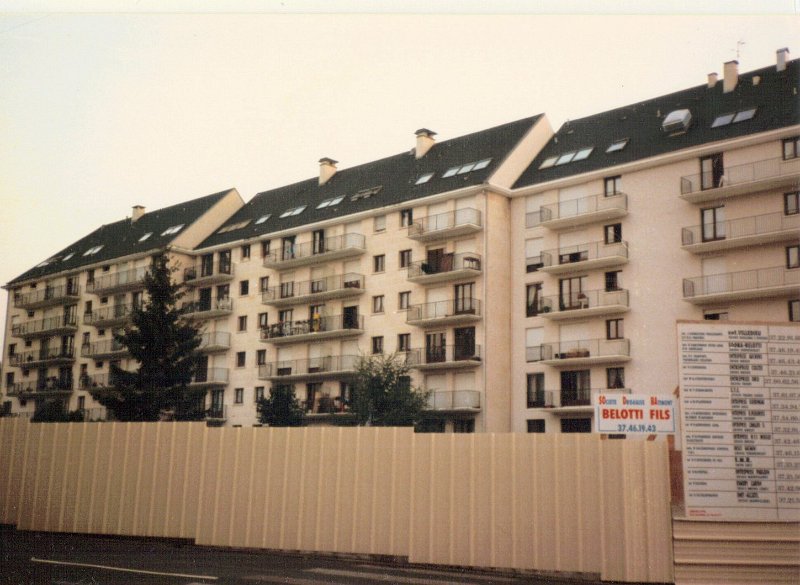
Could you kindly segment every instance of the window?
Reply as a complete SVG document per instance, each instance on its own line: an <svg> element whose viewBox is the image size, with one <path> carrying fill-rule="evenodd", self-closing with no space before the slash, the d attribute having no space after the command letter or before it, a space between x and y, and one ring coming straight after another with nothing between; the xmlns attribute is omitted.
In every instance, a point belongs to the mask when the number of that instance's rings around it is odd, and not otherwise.
<svg viewBox="0 0 800 585"><path fill-rule="evenodd" d="M527 422L527 433L545 433L545 419L528 419Z"/></svg>
<svg viewBox="0 0 800 585"><path fill-rule="evenodd" d="M612 367L606 369L607 381L607 389L622 389L625 387L624 376L624 367Z"/></svg>
<svg viewBox="0 0 800 585"><path fill-rule="evenodd" d="M264 392L265 388L262 386L257 386L254 390L254 400L256 403L263 399L264 397Z"/></svg>
<svg viewBox="0 0 800 585"><path fill-rule="evenodd" d="M152 234L152 232L149 232L144 234L137 240L140 242L146 241Z"/></svg>
<svg viewBox="0 0 800 585"><path fill-rule="evenodd" d="M701 190L711 189L719 187L722 185L724 170L723 155L720 153L700 158L700 167L701 172L700 183Z"/></svg>
<svg viewBox="0 0 800 585"><path fill-rule="evenodd" d="M623 319L612 319L606 321L606 337L608 340L621 339L624 337L623 326Z"/></svg>
<svg viewBox="0 0 800 585"><path fill-rule="evenodd" d="M372 354L383 354L383 343L384 339L383 336L376 336L371 338L371 342L372 350Z"/></svg>
<svg viewBox="0 0 800 585"><path fill-rule="evenodd" d="M372 297L372 313L384 313L384 295L378 295Z"/></svg>
<svg viewBox="0 0 800 585"><path fill-rule="evenodd" d="M271 240L266 240L261 242L261 253L263 258L265 258L269 256L271 251Z"/></svg>
<svg viewBox="0 0 800 585"><path fill-rule="evenodd" d="M249 293L249 281L247 280L243 280L245 281L240 281L239 286L240 284L240 296L247 296Z"/></svg>
<svg viewBox="0 0 800 585"><path fill-rule="evenodd" d="M620 140L614 142L607 148L605 152L609 153L621 151L626 147L629 140L628 138Z"/></svg>
<svg viewBox="0 0 800 585"><path fill-rule="evenodd" d="M795 215L800 213L800 192L793 192L789 193L784 193L784 215Z"/></svg>
<svg viewBox="0 0 800 585"><path fill-rule="evenodd" d="M379 215L374 218L373 224L373 228L375 232L382 232L386 230L386 215Z"/></svg>
<svg viewBox="0 0 800 585"><path fill-rule="evenodd" d="M408 227L412 225L413 221L413 210L409 208L408 209L404 209L400 211L400 223L401 227Z"/></svg>
<svg viewBox="0 0 800 585"><path fill-rule="evenodd" d="M16 345L17 344L13 343L8 345L8 356L10 357L16 355Z"/></svg>
<svg viewBox="0 0 800 585"><path fill-rule="evenodd" d="M714 309L716 310L709 310L705 311L703 316L704 320L715 321L726 321L729 319L729 315L727 311Z"/></svg>
<svg viewBox="0 0 800 585"><path fill-rule="evenodd" d="M373 270L375 273L384 272L385 268L385 255L381 254L382 255L377 255L373 257Z"/></svg>
<svg viewBox="0 0 800 585"><path fill-rule="evenodd" d="M244 389L242 388L235 388L234 393L234 403L237 404L243 404L244 400L243 395L244 397Z"/></svg>
<svg viewBox="0 0 800 585"><path fill-rule="evenodd" d="M231 232L242 228L248 225L251 220L247 220L230 224L224 226L217 231L219 234Z"/></svg>
<svg viewBox="0 0 800 585"><path fill-rule="evenodd" d="M326 199L321 202L317 205L317 209L320 209L337 205L344 199L344 195L343 195L332 198Z"/></svg>
<svg viewBox="0 0 800 585"><path fill-rule="evenodd" d="M560 396L560 403L562 407L567 406L585 406L591 404L591 381L590 370L579 370L575 371L561 371L560 376L561 387Z"/></svg>
<svg viewBox="0 0 800 585"><path fill-rule="evenodd" d="M407 310L410 306L410 291L403 291L398 294L398 310Z"/></svg>
<svg viewBox="0 0 800 585"><path fill-rule="evenodd" d="M265 277L260 277L259 282L259 291L263 293L267 291L269 287L269 277L267 276L263 276Z"/></svg>
<svg viewBox="0 0 800 585"><path fill-rule="evenodd" d="M7 372L6 375L6 388L9 389L13 386L14 382L14 372Z"/></svg>
<svg viewBox="0 0 800 585"><path fill-rule="evenodd" d="M621 176L615 176L611 177L606 177L604 180L604 196L608 197L622 193L621 192Z"/></svg>
<svg viewBox="0 0 800 585"><path fill-rule="evenodd" d="M283 212L279 217L284 218L298 215L304 211L307 205L304 205L290 208Z"/></svg>
<svg viewBox="0 0 800 585"><path fill-rule="evenodd" d="M544 380L544 373L533 373L531 374L527 374L527 408L541 408L547 406L545 399Z"/></svg>
<svg viewBox="0 0 800 585"><path fill-rule="evenodd" d="M271 214L267 214L259 217L255 222L255 224L261 224L268 220L271 216Z"/></svg>
<svg viewBox="0 0 800 585"><path fill-rule="evenodd" d="M291 323L293 319L293 309L285 309L278 312L278 321L281 323Z"/></svg>
<svg viewBox="0 0 800 585"><path fill-rule="evenodd" d="M800 137L792 137L794 138L783 139L783 159L786 160L792 159L800 157Z"/></svg>
<svg viewBox="0 0 800 585"><path fill-rule="evenodd" d="M264 349L260 349L256 351L256 364L259 365L265 365L266 363L266 350Z"/></svg>
<svg viewBox="0 0 800 585"><path fill-rule="evenodd" d="M220 274L231 274L232 272L231 250L226 250L218 252L218 270Z"/></svg>
<svg viewBox="0 0 800 585"><path fill-rule="evenodd" d="M526 317L533 317L539 314L540 310L542 283L535 283L526 285Z"/></svg>
<svg viewBox="0 0 800 585"><path fill-rule="evenodd" d="M791 300L788 302L789 322L800 322L800 299L796 299L795 300Z"/></svg>
<svg viewBox="0 0 800 585"><path fill-rule="evenodd" d="M90 343L90 332L83 332L82 337L82 346L88 346Z"/></svg>
<svg viewBox="0 0 800 585"><path fill-rule="evenodd" d="M604 282L605 280L605 291L609 292L616 291L621 289L621 271L610 271L605 273Z"/></svg>
<svg viewBox="0 0 800 585"><path fill-rule="evenodd" d="M725 239L724 206L701 209L701 219L702 241L704 242Z"/></svg>
<svg viewBox="0 0 800 585"><path fill-rule="evenodd" d="M475 420L472 418L469 419L455 419L453 422L453 433L475 433Z"/></svg>
<svg viewBox="0 0 800 585"><path fill-rule="evenodd" d="M268 312L258 313L258 325L259 329L264 329L268 327Z"/></svg>
<svg viewBox="0 0 800 585"><path fill-rule="evenodd" d="M247 330L247 316L239 316L238 319L238 331L242 332Z"/></svg>
<svg viewBox="0 0 800 585"><path fill-rule="evenodd" d="M432 178L434 174L433 172L429 172L422 175L416 180L415 185L418 185L423 184L427 182Z"/></svg>
<svg viewBox="0 0 800 585"><path fill-rule="evenodd" d="M230 286L226 284L227 285L221 285L217 286L217 299L221 301L230 298ZM209 288L205 290L210 290Z"/></svg>
<svg viewBox="0 0 800 585"><path fill-rule="evenodd" d="M555 163L558 159L558 157L554 156L546 158L541 164L540 163L539 169L544 169L549 168L555 165Z"/></svg>
<svg viewBox="0 0 800 585"><path fill-rule="evenodd" d="M527 273L538 271L543 265L542 246L543 248L543 238L533 238L525 241L526 269Z"/></svg>
<svg viewBox="0 0 800 585"><path fill-rule="evenodd" d="M412 258L412 250L408 249L406 250L401 250L399 253L399 268L407 268L411 264Z"/></svg>
<svg viewBox="0 0 800 585"><path fill-rule="evenodd" d="M178 224L180 225L172 226L163 231L161 235L163 236L178 233L184 226L184 224Z"/></svg>
<svg viewBox="0 0 800 585"><path fill-rule="evenodd" d="M589 307L588 299L584 292L586 285L586 276L579 276L577 277L565 278L559 280L559 310L563 311L568 310L581 309L585 309Z"/></svg>
<svg viewBox="0 0 800 585"><path fill-rule="evenodd" d="M287 236L282 239L282 253L281 260L289 260L294 258L295 254L295 236Z"/></svg>
<svg viewBox="0 0 800 585"><path fill-rule="evenodd" d="M249 244L241 246L240 250L241 254L241 259L244 260L249 259L251 255L251 246Z"/></svg>
<svg viewBox="0 0 800 585"><path fill-rule="evenodd" d="M465 284L454 285L454 310L456 314L476 314L477 308L477 303L474 299L474 283L465 283Z"/></svg>
<svg viewBox="0 0 800 585"><path fill-rule="evenodd" d="M622 227L620 223L616 223L618 224L613 224L604 226L605 243L608 244L618 243L622 241Z"/></svg>
<svg viewBox="0 0 800 585"><path fill-rule="evenodd" d="M786 256L787 268L791 269L800 267L800 246L796 245L786 247Z"/></svg>
<svg viewBox="0 0 800 585"><path fill-rule="evenodd" d="M397 352L406 352L410 351L410 333L403 333L398 335L397 342Z"/></svg>
<svg viewBox="0 0 800 585"><path fill-rule="evenodd" d="M561 420L561 433L591 433L591 418L565 418Z"/></svg>
<svg viewBox="0 0 800 585"><path fill-rule="evenodd" d="M325 231L321 229L313 231L312 236L312 254L320 254L326 252L325 239Z"/></svg>
<svg viewBox="0 0 800 585"><path fill-rule="evenodd" d="M236 367L245 367L246 363L246 352L237 352L236 355Z"/></svg>
<svg viewBox="0 0 800 585"><path fill-rule="evenodd" d="M90 248L83 253L83 256L88 256L93 255L100 251L103 247L103 245L98 245L100 246L95 246Z"/></svg>

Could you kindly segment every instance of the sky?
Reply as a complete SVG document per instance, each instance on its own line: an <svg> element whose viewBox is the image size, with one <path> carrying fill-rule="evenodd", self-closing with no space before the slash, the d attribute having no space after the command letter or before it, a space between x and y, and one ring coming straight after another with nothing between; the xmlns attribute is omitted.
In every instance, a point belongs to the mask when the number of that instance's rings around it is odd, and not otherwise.
<svg viewBox="0 0 800 585"><path fill-rule="evenodd" d="M753 2L673 3L649 15L630 15L632 2L619 2L605 14L592 13L591 4L574 3L572 14L563 14L565 3L537 2L538 14L525 1L472 2L313 1L207 2L183 3L114 0L58 3L60 13L46 0L0 0L0 199L4 211L0 236L0 282L5 283L103 224L126 218L137 203L153 210L235 186L246 202L261 191L316 176L320 157L335 158L342 169L413 148L415 129L429 127L443 140L543 112L556 130L563 122L699 84L738 55L741 72L774 64L776 49L787 47L800 57L800 18L792 0L758 3L759 14L747 14Z"/></svg>

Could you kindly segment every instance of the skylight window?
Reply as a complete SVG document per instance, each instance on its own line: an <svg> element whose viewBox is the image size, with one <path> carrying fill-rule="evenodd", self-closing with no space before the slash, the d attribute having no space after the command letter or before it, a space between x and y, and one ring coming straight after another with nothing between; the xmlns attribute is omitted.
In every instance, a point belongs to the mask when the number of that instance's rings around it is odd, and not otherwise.
<svg viewBox="0 0 800 585"><path fill-rule="evenodd" d="M268 220L271 216L271 214L267 214L260 217L256 220L255 224L261 224Z"/></svg>
<svg viewBox="0 0 800 585"><path fill-rule="evenodd" d="M464 165L458 170L457 174L464 174L474 169L475 163L470 163L465 165Z"/></svg>
<svg viewBox="0 0 800 585"><path fill-rule="evenodd" d="M472 170L480 170L486 168L490 164L492 159L491 158L487 158L480 161L476 163Z"/></svg>
<svg viewBox="0 0 800 585"><path fill-rule="evenodd" d="M420 176L415 183L415 185L418 185L426 183L433 177L435 173L431 172L430 173L426 173Z"/></svg>
<svg viewBox="0 0 800 585"><path fill-rule="evenodd" d="M554 157L549 157L542 162L539 168L540 169L550 168L550 167L554 166L559 157L556 156L552 156Z"/></svg>
<svg viewBox="0 0 800 585"><path fill-rule="evenodd" d="M756 107L736 112L727 113L716 117L712 123L710 128L715 128L727 125L732 123L736 123L749 120L753 118L757 109Z"/></svg>
<svg viewBox="0 0 800 585"><path fill-rule="evenodd" d="M83 253L83 256L88 256L93 255L100 251L104 246L105 245L99 245L91 248L90 248Z"/></svg>
<svg viewBox="0 0 800 585"><path fill-rule="evenodd" d="M457 167L452 167L447 170L442 176L444 178L450 177L455 175L458 171L460 167L456 166Z"/></svg>
<svg viewBox="0 0 800 585"><path fill-rule="evenodd" d="M250 219L232 224L229 224L219 229L217 233L225 233L237 230L242 228L246 226L250 223Z"/></svg>
<svg viewBox="0 0 800 585"><path fill-rule="evenodd" d="M716 117L711 126L712 128L716 128L722 126L730 124L734 117L735 113L729 113Z"/></svg>
<svg viewBox="0 0 800 585"><path fill-rule="evenodd" d="M751 109L740 111L736 114L733 120L733 123L736 123L752 119L754 116L757 108L751 108Z"/></svg>
<svg viewBox="0 0 800 585"><path fill-rule="evenodd" d="M594 147L588 147L578 150L573 159L572 158L572 162L574 162L588 158Z"/></svg>
<svg viewBox="0 0 800 585"><path fill-rule="evenodd" d="M373 196L378 193L382 190L382 185L374 187L360 190L354 195L350 197L351 201L356 201L360 199L365 199Z"/></svg>
<svg viewBox="0 0 800 585"><path fill-rule="evenodd" d="M606 153L618 152L624 149L627 146L628 140L627 138L625 139L614 142L607 148Z"/></svg>
<svg viewBox="0 0 800 585"><path fill-rule="evenodd" d="M562 155L556 160L555 164L556 166L564 164L571 162L577 152L573 151Z"/></svg>
<svg viewBox="0 0 800 585"><path fill-rule="evenodd" d="M62 262L70 259L74 256L74 252L71 252L65 256L62 260Z"/></svg>
<svg viewBox="0 0 800 585"><path fill-rule="evenodd" d="M178 233L184 226L186 224L178 224L180 225L172 226L163 231L161 235L164 236Z"/></svg>
<svg viewBox="0 0 800 585"><path fill-rule="evenodd" d="M50 260L46 260L36 265L35 268L39 268L47 266L50 262Z"/></svg>
<svg viewBox="0 0 800 585"><path fill-rule="evenodd" d="M148 232L140 237L138 241L141 242L143 242L149 238L152 234L152 232Z"/></svg>
<svg viewBox="0 0 800 585"><path fill-rule="evenodd" d="M291 208L283 212L280 216L280 218L284 218L298 215L306 209L307 205L303 205L297 207Z"/></svg>
<svg viewBox="0 0 800 585"><path fill-rule="evenodd" d="M449 168L442 176L444 178L450 177L459 174L465 174L472 171L485 168L491 163L491 158L468 163L458 166Z"/></svg>
<svg viewBox="0 0 800 585"><path fill-rule="evenodd" d="M344 198L344 196L337 196L339 197L331 198L327 199L318 204L316 208L321 210L322 208L334 206L340 203Z"/></svg>

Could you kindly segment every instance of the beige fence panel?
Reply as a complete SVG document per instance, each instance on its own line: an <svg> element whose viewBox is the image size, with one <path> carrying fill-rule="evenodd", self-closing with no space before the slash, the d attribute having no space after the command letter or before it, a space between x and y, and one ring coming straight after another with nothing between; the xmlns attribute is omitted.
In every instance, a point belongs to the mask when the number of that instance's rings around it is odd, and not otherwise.
<svg viewBox="0 0 800 585"><path fill-rule="evenodd" d="M26 419L19 417L0 419L0 522L7 524L18 524L21 511L20 502L23 478L27 467L30 463L26 457L30 433L34 428Z"/></svg>

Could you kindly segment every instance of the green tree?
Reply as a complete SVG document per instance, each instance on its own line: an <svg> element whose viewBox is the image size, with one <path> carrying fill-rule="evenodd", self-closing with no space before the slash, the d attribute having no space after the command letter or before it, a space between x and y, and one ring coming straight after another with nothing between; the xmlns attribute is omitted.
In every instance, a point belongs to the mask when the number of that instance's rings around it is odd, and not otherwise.
<svg viewBox="0 0 800 585"><path fill-rule="evenodd" d="M272 427L293 427L302 426L305 421L305 412L295 395L294 387L291 383L272 386L269 396L260 399L257 406L260 422Z"/></svg>
<svg viewBox="0 0 800 585"><path fill-rule="evenodd" d="M355 416L358 424L362 426L414 426L420 421L427 404L427 393L410 385L409 366L396 354L387 355L362 356L356 364L356 372L352 387L351 411Z"/></svg>
<svg viewBox="0 0 800 585"><path fill-rule="evenodd" d="M123 331L114 333L115 340L126 347L131 357L140 364L136 372L128 372L112 364L111 376L113 383L113 389L92 392L93 397L111 411L116 419L122 421L156 421L168 414L179 420L199 420L204 416L202 406L206 390L188 387L197 363L197 349L202 341L196 324L184 318L177 304L183 294L182 285L173 282L172 275L175 269L170 267L165 255L153 257L153 262L144 279L146 295L142 305L133 308L130 325Z"/></svg>

